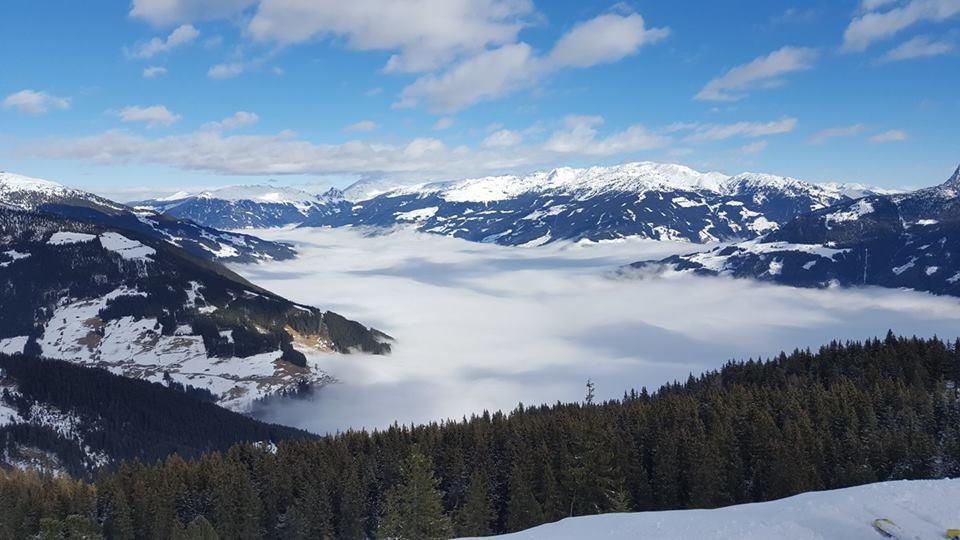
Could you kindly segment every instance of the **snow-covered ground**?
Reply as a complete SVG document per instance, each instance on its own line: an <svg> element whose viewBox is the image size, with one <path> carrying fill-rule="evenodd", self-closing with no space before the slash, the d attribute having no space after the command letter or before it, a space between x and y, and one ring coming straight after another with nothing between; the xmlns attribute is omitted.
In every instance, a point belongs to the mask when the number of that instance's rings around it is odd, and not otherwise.
<svg viewBox="0 0 960 540"><path fill-rule="evenodd" d="M292 261L232 266L251 281L295 301L332 310L396 336L392 356L322 355L317 366L341 382L318 391L316 401L298 401L275 408L269 419L321 432L459 417L488 409L512 409L517 403L534 404L583 399L586 379L594 379L599 398L614 398L631 388L656 388L662 383L718 367L731 358L768 356L797 347L816 347L835 339L860 339L884 335L889 328L900 334L951 337L960 335L960 300L888 289L834 290L803 290L746 281L685 275L639 280L614 279L609 273L621 264L689 251L692 245L645 241L625 241L586 245L558 243L536 248L520 248L474 243L405 230L368 237L356 229L311 229L254 231L267 239L295 241L301 256Z"/></svg>
<svg viewBox="0 0 960 540"><path fill-rule="evenodd" d="M741 505L712 510L688 510L616 514L570 518L517 533L495 537L507 540L564 540L599 539L703 540L707 539L766 540L812 540L816 539L879 540L885 538L872 528L873 520L886 518L892 521L905 532L904 539L944 539L947 528L960 528L960 479L887 482L830 491L814 492L770 502Z"/></svg>

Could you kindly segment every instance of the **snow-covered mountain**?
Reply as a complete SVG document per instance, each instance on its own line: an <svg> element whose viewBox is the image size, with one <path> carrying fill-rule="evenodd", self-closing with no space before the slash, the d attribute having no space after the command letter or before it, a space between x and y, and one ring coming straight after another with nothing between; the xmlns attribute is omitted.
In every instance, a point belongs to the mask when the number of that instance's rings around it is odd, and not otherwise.
<svg viewBox="0 0 960 540"><path fill-rule="evenodd" d="M410 223L420 231L507 245L538 245L558 240L611 240L633 236L662 240L681 240L696 242L751 238L775 229L797 214L819 209L849 199L842 184L818 185L787 177L750 173L730 177L716 172L702 173L681 165L641 162L607 167L561 168L524 175L497 176L393 188L367 200L356 201L348 211L327 214L305 221L303 226L391 226ZM360 191L377 193L365 187Z"/></svg>
<svg viewBox="0 0 960 540"><path fill-rule="evenodd" d="M723 275L752 278L795 286L820 287L832 285L873 285L887 287L902 287L942 294L960 296L960 166L944 184L907 193L868 196L857 200L844 201L834 206L797 216L777 230L758 238L725 246L706 252L671 257L658 262L642 262L631 265L636 268L688 271L706 275Z"/></svg>
<svg viewBox="0 0 960 540"><path fill-rule="evenodd" d="M277 227L301 223L307 220L338 213L349 209L350 203L345 200L342 192L332 188L324 194L316 195L290 187L258 186L234 186L192 194L182 192L168 197L127 203L136 208L145 208L173 217L191 220L206 226L224 229L260 228Z"/></svg>
<svg viewBox="0 0 960 540"><path fill-rule="evenodd" d="M0 352L32 354L110 370L115 373L156 382L177 383L209 391L219 404L237 410L248 410L254 400L298 387L299 383L324 384L329 378L317 365L321 353L361 351L380 353L389 352L389 337L334 313L296 304L249 283L220 264L195 257L176 244L140 232L89 221L0 207Z"/></svg>
<svg viewBox="0 0 960 540"><path fill-rule="evenodd" d="M132 231L176 245L201 258L226 262L252 262L264 260L281 260L293 258L296 254L292 247L282 243L266 241L253 236L226 232L185 219L179 219L144 209L137 210L87 192L67 187L51 181L0 172L0 207L42 212L104 224Z"/></svg>
<svg viewBox="0 0 960 540"><path fill-rule="evenodd" d="M916 539L927 538L947 538L947 529L960 529L960 479L892 481L835 490L807 493L779 500L707 510L686 510L607 514L569 518L523 531L494 537L506 540L577 540L591 538L614 540L633 540L643 538L654 538L658 540L822 539L873 540L888 538ZM873 521L886 519L894 524L886 526L893 535L883 535L874 528Z"/></svg>

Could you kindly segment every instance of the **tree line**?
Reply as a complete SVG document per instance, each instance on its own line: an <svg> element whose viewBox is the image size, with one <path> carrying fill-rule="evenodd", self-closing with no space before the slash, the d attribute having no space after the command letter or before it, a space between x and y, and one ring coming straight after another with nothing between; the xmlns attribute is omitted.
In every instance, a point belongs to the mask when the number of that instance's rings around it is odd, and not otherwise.
<svg viewBox="0 0 960 540"><path fill-rule="evenodd" d="M273 446L242 444L188 461L176 456L154 463L129 462L101 474L93 487L17 473L0 476L0 537L28 537L45 527L56 532L84 526L109 539L148 538L401 538L420 539L505 533L572 516L609 512L701 508L770 500L810 490L831 489L884 480L930 478L960 475L960 400L955 382L960 378L960 342L888 336L882 340L830 344L817 351L799 350L765 361L731 362L718 370L652 391L630 391L619 400L518 407L510 413L486 412L462 420L413 426L395 426L374 432L352 431L311 440L288 440Z"/></svg>

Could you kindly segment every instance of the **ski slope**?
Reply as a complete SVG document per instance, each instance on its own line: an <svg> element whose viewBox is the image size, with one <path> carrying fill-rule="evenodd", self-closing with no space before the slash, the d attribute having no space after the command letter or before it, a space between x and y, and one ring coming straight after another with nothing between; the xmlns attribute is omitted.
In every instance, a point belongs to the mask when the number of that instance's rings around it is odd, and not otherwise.
<svg viewBox="0 0 960 540"><path fill-rule="evenodd" d="M960 479L885 482L830 491L806 493L777 501L741 505L711 510L686 510L602 515L571 518L496 538L514 540L599 540L622 539L702 540L706 539L789 540L836 539L853 540L880 540L885 537L872 528L873 519L889 518L904 531L907 539L944 539L947 528L960 528Z"/></svg>

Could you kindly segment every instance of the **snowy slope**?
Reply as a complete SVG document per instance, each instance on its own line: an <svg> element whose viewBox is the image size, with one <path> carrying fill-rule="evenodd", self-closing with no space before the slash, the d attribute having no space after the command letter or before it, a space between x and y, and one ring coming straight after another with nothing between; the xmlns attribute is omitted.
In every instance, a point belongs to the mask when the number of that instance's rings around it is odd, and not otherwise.
<svg viewBox="0 0 960 540"><path fill-rule="evenodd" d="M128 203L137 208L145 208L177 218L189 219L206 226L229 229L278 227L302 222L309 219L346 210L350 205L339 190L332 189L321 195L316 195L291 187L254 185L250 186L232 186L193 194L180 193L164 198Z"/></svg>
<svg viewBox="0 0 960 540"><path fill-rule="evenodd" d="M292 258L297 254L289 245L265 241L252 236L225 232L186 220L178 220L149 211L134 212L132 208L95 195L50 181L8 173L0 173L0 207L29 211L40 211L70 218L76 218L124 229L155 238L183 248L192 254L205 259L234 262L254 262L268 260L282 260Z"/></svg>
<svg viewBox="0 0 960 540"><path fill-rule="evenodd" d="M631 267L649 270L692 272L705 275L724 275L757 279L795 286L822 287L833 285L872 285L913 289L960 297L960 166L952 177L942 184L912 192L870 196L838 203L832 207L799 215L774 231L759 238L719 247L711 251L671 257L657 262L647 261L636 263Z"/></svg>
<svg viewBox="0 0 960 540"><path fill-rule="evenodd" d="M359 350L375 353L389 352L388 337L335 314L296 304L253 285L221 265L193 257L174 244L88 222L0 207L0 352L32 354L88 366L102 367L116 374L168 384L174 382L209 391L218 404L240 411L248 411L255 400L296 387L302 382L319 386L330 380L317 364L325 353Z"/></svg>
<svg viewBox="0 0 960 540"><path fill-rule="evenodd" d="M754 173L746 173L731 177L715 172L699 172L683 165L639 162L606 167L572 168L567 167L521 175L507 175L391 188L381 182L354 185L346 191L354 204L349 210L318 216L304 222L304 226L369 226L390 227L400 224L412 225L421 231L479 241L510 245L539 245L559 240L602 241L630 237L697 242L752 238L772 230L799 213L823 208L848 199L844 185L822 186L787 177ZM360 194L377 195L363 201Z"/></svg>
<svg viewBox="0 0 960 540"><path fill-rule="evenodd" d="M885 518L893 521L909 534L906 538L929 539L945 538L947 528L960 528L960 479L885 482L831 491L807 493L776 501L741 505L712 510L686 510L602 515L571 518L516 533L495 537L512 540L650 539L655 540L693 540L716 539L787 540L843 539L852 540L883 540L882 536L871 527L874 519Z"/></svg>

